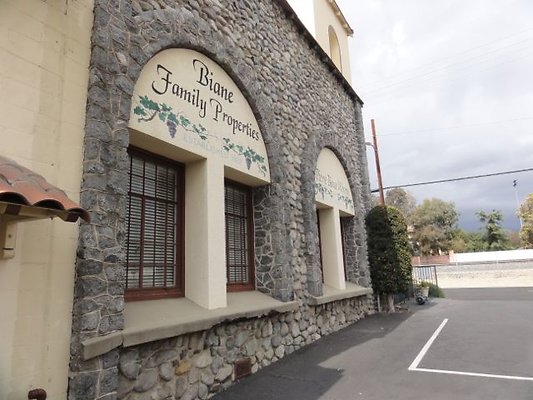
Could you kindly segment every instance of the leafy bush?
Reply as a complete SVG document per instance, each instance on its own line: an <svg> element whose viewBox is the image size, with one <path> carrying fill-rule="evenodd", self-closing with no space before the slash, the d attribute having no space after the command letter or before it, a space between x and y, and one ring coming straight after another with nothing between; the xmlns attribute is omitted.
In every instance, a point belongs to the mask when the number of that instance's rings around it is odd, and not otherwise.
<svg viewBox="0 0 533 400"><path fill-rule="evenodd" d="M445 295L442 289L438 286L432 283L430 283L429 288L429 297L440 298L444 298L445 296Z"/></svg>
<svg viewBox="0 0 533 400"><path fill-rule="evenodd" d="M379 205L373 208L366 217L366 221L368 245L368 254L372 283L375 290L382 293L393 293L404 292L408 290L411 282L411 251L408 238L406 222L402 214L396 209L392 207Z"/></svg>

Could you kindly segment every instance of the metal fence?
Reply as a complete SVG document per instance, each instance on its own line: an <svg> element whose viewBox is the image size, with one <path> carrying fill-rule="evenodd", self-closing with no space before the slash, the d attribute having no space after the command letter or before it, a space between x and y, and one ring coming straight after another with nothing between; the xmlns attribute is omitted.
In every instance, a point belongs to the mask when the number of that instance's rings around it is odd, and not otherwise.
<svg viewBox="0 0 533 400"><path fill-rule="evenodd" d="M433 285L438 286L437 265L412 265L412 283L410 287L406 292L402 293L394 293L394 303L397 305L403 303L408 299L414 296L416 286L420 284L423 281L428 282ZM374 297L377 305L377 292Z"/></svg>
<svg viewBox="0 0 533 400"><path fill-rule="evenodd" d="M420 266L412 266L412 278L413 286L417 286L419 284L423 281L428 282L437 286L438 286L438 282L437 271L436 265L424 265Z"/></svg>

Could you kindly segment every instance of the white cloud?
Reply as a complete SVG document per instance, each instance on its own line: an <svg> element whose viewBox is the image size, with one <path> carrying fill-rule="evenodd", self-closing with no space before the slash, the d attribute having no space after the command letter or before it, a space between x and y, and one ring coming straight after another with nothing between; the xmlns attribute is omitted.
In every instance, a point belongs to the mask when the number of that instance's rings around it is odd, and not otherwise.
<svg viewBox="0 0 533 400"><path fill-rule="evenodd" d="M370 118L376 119L384 184L391 185L533 167L533 131L533 87L531 75L533 68L533 2L526 0L468 0L442 0L438 2L415 0L375 0L364 2L338 0L339 5L356 31L356 39L350 43L353 87L366 103L363 111L366 135L370 139ZM497 208L503 211L507 226L519 227L515 216L516 204L511 180L519 179L518 189L521 200L533 191L533 171L520 174L438 185L423 186L411 189L419 201L429 197L437 197L454 202L463 215L462 222L471 229L474 224L473 210ZM368 158L373 189L376 184L373 153L369 152Z"/></svg>
<svg viewBox="0 0 533 400"><path fill-rule="evenodd" d="M406 36L404 24L401 22L395 22L393 26L392 33L392 41L395 45L396 47L400 47L400 50L402 45L405 42Z"/></svg>

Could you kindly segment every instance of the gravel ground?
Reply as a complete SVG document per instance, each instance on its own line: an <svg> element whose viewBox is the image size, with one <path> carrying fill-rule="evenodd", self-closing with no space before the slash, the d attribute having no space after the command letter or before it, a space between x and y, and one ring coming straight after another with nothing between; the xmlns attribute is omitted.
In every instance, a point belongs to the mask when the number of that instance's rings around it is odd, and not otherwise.
<svg viewBox="0 0 533 400"><path fill-rule="evenodd" d="M502 263L480 264L454 265L442 266L437 267L438 280L440 288L464 288L497 287L533 287L533 261L515 262Z"/></svg>

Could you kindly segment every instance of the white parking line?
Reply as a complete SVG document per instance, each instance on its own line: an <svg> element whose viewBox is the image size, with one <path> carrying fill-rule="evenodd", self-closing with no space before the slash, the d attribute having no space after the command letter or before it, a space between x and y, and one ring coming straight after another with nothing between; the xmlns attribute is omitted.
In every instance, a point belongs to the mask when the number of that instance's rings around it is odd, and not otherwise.
<svg viewBox="0 0 533 400"><path fill-rule="evenodd" d="M443 370L423 368L415 368L411 371L428 372L442 374L446 374L467 376L480 377L491 378L512 380L529 381L533 381L533 377L529 377L513 376L492 374L476 373L457 371Z"/></svg>
<svg viewBox="0 0 533 400"><path fill-rule="evenodd" d="M457 371L448 370L444 370L425 368L418 368L418 366L427 352L442 330L448 321L448 319L444 319L443 321L430 338L410 365L408 369L410 371L426 372L444 374L480 377L501 379L514 380L529 381L533 381L533 377L514 376L493 374L477 373Z"/></svg>
<svg viewBox="0 0 533 400"><path fill-rule="evenodd" d="M411 364L408 369L411 370L416 370L422 359L425 355L444 327L448 321L448 319L444 319L443 321L430 338L426 343L414 360Z"/></svg>

